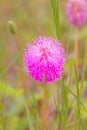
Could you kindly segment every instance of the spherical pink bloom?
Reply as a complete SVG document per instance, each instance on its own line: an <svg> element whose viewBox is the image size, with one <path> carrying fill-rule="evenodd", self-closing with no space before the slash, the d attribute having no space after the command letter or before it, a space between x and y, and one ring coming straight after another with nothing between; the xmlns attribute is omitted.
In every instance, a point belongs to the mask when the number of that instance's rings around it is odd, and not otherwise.
<svg viewBox="0 0 87 130"><path fill-rule="evenodd" d="M84 24L85 21L87 17L87 4L85 0L70 0L68 4L67 5L66 11L69 22L74 25L77 26Z"/></svg>
<svg viewBox="0 0 87 130"><path fill-rule="evenodd" d="M55 81L55 80L60 78L63 71L65 58L64 57L64 51L60 44L59 43L59 42L54 39L50 37L46 38L48 37L41 37L43 36L39 37L34 40L30 43L28 45L24 53L24 65L29 75L31 75L32 78L40 82L51 82Z"/></svg>

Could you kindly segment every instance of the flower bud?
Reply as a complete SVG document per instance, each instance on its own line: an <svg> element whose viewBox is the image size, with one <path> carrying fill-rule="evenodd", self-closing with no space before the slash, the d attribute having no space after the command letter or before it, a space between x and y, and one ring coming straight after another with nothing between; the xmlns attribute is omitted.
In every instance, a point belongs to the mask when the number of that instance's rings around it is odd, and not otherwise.
<svg viewBox="0 0 87 130"><path fill-rule="evenodd" d="M9 22L8 20L8 23L9 29L12 34L15 34L16 32L16 26L14 22L10 20Z"/></svg>

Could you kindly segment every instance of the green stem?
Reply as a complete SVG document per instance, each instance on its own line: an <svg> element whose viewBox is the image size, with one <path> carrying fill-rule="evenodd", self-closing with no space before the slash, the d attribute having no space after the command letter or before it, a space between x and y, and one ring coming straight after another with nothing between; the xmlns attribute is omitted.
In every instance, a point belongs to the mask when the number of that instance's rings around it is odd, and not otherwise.
<svg viewBox="0 0 87 130"><path fill-rule="evenodd" d="M79 122L80 118L80 96L79 87L78 74L76 67L75 65L75 74L76 78L75 76L76 81L76 85L77 97L77 115L76 116L78 121L77 128L78 126L78 130L80 130L80 120Z"/></svg>
<svg viewBox="0 0 87 130"><path fill-rule="evenodd" d="M61 39L61 34L60 36L61 32L60 34L61 30L60 20L59 11L59 0L50 0L53 12L54 21L56 32L57 39L61 40L59 39Z"/></svg>

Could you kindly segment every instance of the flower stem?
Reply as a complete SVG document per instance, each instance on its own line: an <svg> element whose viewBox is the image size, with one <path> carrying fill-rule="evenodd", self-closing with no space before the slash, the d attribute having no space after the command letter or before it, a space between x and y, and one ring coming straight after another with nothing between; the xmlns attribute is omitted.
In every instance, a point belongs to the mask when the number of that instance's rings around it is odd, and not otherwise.
<svg viewBox="0 0 87 130"><path fill-rule="evenodd" d="M76 69L76 65L75 67L75 75L76 85L77 97L77 109L76 118L76 122L78 122L77 125L78 130L80 130L80 121L81 123L80 117L81 113L80 115L80 95L79 84L78 77L78 73Z"/></svg>
<svg viewBox="0 0 87 130"><path fill-rule="evenodd" d="M44 98L42 104L42 113L41 122L41 126L40 130L44 130L46 127L46 122L47 124L46 119L46 106L47 102L46 104L47 98L47 84L45 82L44 87Z"/></svg>
<svg viewBox="0 0 87 130"><path fill-rule="evenodd" d="M84 81L85 75L86 66L87 60L86 62L87 56L87 45L86 45L84 54L84 58L83 71L81 81L80 90L80 94L82 94L83 90L84 83L85 79Z"/></svg>
<svg viewBox="0 0 87 130"><path fill-rule="evenodd" d="M23 71L22 66L22 65L20 61L19 62L20 71L20 75L22 82L21 87L23 90L25 98L26 96L25 84L25 80L24 75L22 69ZM17 48L19 54L19 58L20 60L20 56L21 48L19 42L20 44L18 36L15 34L14 35L15 39Z"/></svg>
<svg viewBox="0 0 87 130"><path fill-rule="evenodd" d="M20 48L19 39L17 35L16 34L14 35L15 39L18 52L20 52Z"/></svg>
<svg viewBox="0 0 87 130"><path fill-rule="evenodd" d="M74 30L75 44L75 61L77 72L78 70L78 27L75 27Z"/></svg>

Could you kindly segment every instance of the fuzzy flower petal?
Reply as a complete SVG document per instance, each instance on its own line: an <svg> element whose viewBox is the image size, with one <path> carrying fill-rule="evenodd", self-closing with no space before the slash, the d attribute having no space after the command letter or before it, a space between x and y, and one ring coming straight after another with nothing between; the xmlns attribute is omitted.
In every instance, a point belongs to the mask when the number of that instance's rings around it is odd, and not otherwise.
<svg viewBox="0 0 87 130"><path fill-rule="evenodd" d="M87 4L85 0L70 0L67 4L66 9L67 17L70 23L76 26L78 26L84 24L85 21L87 17Z"/></svg>
<svg viewBox="0 0 87 130"><path fill-rule="evenodd" d="M62 47L60 46L59 42L52 38L48 37L49 38L44 37L40 36L42 37L39 37L34 40L30 43L28 45L24 53L24 65L29 75L34 79L40 82L51 82L55 81L55 80L60 78L63 71L65 58L64 57L64 51Z"/></svg>

